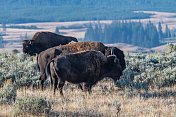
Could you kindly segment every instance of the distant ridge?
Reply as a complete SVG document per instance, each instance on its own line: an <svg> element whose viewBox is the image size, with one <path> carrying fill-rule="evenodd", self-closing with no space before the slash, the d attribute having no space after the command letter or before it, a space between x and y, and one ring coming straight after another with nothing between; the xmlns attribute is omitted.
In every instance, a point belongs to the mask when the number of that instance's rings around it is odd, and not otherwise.
<svg viewBox="0 0 176 117"><path fill-rule="evenodd" d="M144 48L136 46L130 45L131 44L120 43L117 43L113 44L106 44L106 46L111 46L116 47L126 52L133 53L145 53L158 51L163 52L167 51L166 50L166 44L164 45L158 46L150 49L148 48ZM171 43L175 45L176 45L176 43Z"/></svg>

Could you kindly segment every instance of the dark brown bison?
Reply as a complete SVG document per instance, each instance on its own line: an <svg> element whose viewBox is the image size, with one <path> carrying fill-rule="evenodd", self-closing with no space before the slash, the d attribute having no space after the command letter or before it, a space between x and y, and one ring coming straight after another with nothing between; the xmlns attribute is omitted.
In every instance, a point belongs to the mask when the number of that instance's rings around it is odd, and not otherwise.
<svg viewBox="0 0 176 117"><path fill-rule="evenodd" d="M41 75L39 79L39 83L42 90L43 90L43 84L47 77L46 78L45 70L47 63L57 56L60 55L70 53L75 53L81 51L97 50L98 51L104 52L105 48L104 44L103 44L100 42L76 42L78 43L74 43L65 45L58 46L51 48L48 49L40 53L37 57L37 62L39 69L41 73ZM52 85L52 81L51 79L51 83Z"/></svg>
<svg viewBox="0 0 176 117"><path fill-rule="evenodd" d="M42 90L43 90L43 84L47 77L46 78L45 70L47 63L51 60L57 56L61 54L71 53L75 53L81 51L87 51L91 50L100 51L106 55L107 56L113 54L115 54L119 60L123 71L126 67L124 57L124 52L119 49L115 47L109 47L103 46L105 45L100 42L90 42L86 41L88 42L81 42L75 43L64 45L58 46L51 48L48 49L42 52L38 55L37 62L39 69L41 73L41 75L39 79L39 83ZM51 79L51 83L52 85L52 81Z"/></svg>
<svg viewBox="0 0 176 117"><path fill-rule="evenodd" d="M107 57L101 52L99 51L84 51L86 52L82 52L74 53L66 55L62 55L58 56L50 61L47 65L47 75L50 75L51 79L52 78L54 90L54 94L57 87L58 85L60 92L60 94L63 95L62 89L64 85L65 81L66 81L77 84L81 83L85 83L85 88L86 86L89 92L91 91L91 87L101 80L105 77L109 77L113 79L115 83L118 79L119 79L122 73L121 65L120 65L116 55L111 55Z"/></svg>
<svg viewBox="0 0 176 117"><path fill-rule="evenodd" d="M64 36L60 35L50 32L39 32L35 33L35 34L32 39L28 40L24 40L23 43L23 52L28 54L31 55L39 54L40 52L45 50L49 48L61 45L65 45L72 41L78 42L78 40L76 38L72 37Z"/></svg>

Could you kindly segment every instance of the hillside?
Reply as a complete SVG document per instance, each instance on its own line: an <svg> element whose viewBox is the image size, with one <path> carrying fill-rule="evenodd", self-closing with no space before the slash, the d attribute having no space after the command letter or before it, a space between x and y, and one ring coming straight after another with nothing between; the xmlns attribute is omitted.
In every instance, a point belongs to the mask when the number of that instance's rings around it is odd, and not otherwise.
<svg viewBox="0 0 176 117"><path fill-rule="evenodd" d="M107 46L111 46L119 48L125 52L134 53L146 53L160 51L161 52L165 52L167 47L167 44L166 44L152 48L148 49L150 48L144 48L136 46L130 45L131 44L120 43L117 43L113 44L106 44ZM176 45L176 43L171 43L175 45Z"/></svg>
<svg viewBox="0 0 176 117"><path fill-rule="evenodd" d="M40 0L1 0L0 5L0 23L19 23L40 22L48 22L69 21L73 21L94 20L108 20L129 19L141 19L146 18L150 16L150 14L139 13L135 13L131 11L148 10L156 11L171 12L176 12L175 8L176 4L175 0L153 0L122 0L88 0L90 1L84 0L44 0L46 1Z"/></svg>
<svg viewBox="0 0 176 117"><path fill-rule="evenodd" d="M37 32L42 31L46 31L55 32L57 27L59 28L59 31L62 35L71 36L75 37L79 39L79 41L83 41L87 28L86 26L90 24L95 24L99 22L99 23L104 24L108 24L112 23L112 20L101 20L99 21L84 21L64 22L49 22L33 23L13 24L7 24L6 27L6 32L5 30L6 35L4 36L3 37L4 42L5 40L4 48L0 48L0 50L5 50L3 49L10 51L14 49L22 50L22 40L25 39L29 39ZM166 23L171 30L172 30L176 28L176 17L175 19L176 14L174 13L160 12L146 11L142 11L145 13L152 13L151 17L149 18L144 19L140 20L144 24L150 21L155 25L157 26L158 24L158 22L162 22L163 30L164 32ZM125 49L130 52L130 51L133 52L137 50L139 52L143 51L148 53L149 49L142 49L142 51L140 47L133 47L132 45L128 45L128 47L127 49L125 44L120 44L120 48L123 49ZM130 21L139 21L139 19L134 19ZM124 47L121 46L124 45Z"/></svg>

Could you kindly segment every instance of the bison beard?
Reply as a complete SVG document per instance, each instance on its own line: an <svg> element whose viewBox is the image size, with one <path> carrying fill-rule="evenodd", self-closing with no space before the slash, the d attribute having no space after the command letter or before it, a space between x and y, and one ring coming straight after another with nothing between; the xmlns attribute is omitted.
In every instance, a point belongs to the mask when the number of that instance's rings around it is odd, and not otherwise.
<svg viewBox="0 0 176 117"><path fill-rule="evenodd" d="M66 81L77 84L82 83L84 83L88 90L90 92L93 85L94 85L105 77L110 77L115 81L121 77L122 71L121 67L115 55L108 56L107 59L103 54L103 53L96 51L85 51L87 52L83 52L72 54L59 56L48 63L46 73L52 78L54 90L54 94L57 87L58 85L60 92L60 94L63 95L62 89L64 85L65 81ZM59 82L59 86L58 84Z"/></svg>

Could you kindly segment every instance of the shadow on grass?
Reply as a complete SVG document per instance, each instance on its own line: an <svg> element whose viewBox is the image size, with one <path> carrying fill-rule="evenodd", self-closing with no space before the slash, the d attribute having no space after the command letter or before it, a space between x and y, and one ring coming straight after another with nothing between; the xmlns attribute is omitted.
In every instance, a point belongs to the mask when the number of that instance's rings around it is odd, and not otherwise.
<svg viewBox="0 0 176 117"><path fill-rule="evenodd" d="M140 97L147 98L145 99L152 98L163 98L176 97L176 91L171 91L163 90L159 92L157 91L150 93L146 92L142 93L140 93Z"/></svg>
<svg viewBox="0 0 176 117"><path fill-rule="evenodd" d="M59 116L64 117L101 117L104 115L96 112L84 112L86 113L82 112L75 112L65 111L61 112L55 111L54 112L50 112L49 115L49 117L61 117Z"/></svg>

